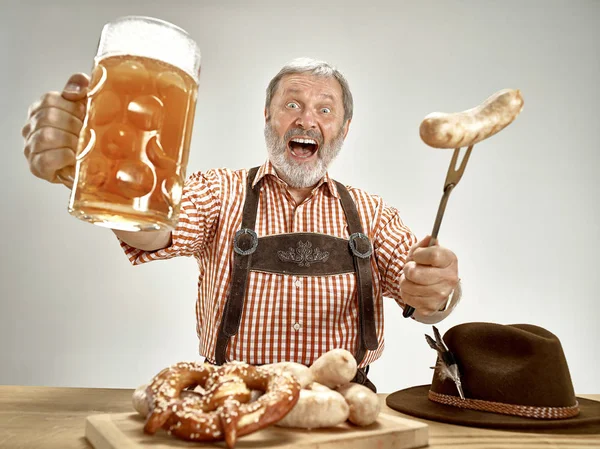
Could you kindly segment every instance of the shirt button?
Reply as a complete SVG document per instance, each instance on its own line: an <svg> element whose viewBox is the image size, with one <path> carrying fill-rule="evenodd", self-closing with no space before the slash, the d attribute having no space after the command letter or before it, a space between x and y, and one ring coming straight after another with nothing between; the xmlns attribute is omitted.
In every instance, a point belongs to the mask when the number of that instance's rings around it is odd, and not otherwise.
<svg viewBox="0 0 600 449"><path fill-rule="evenodd" d="M301 279L300 281L299 279L295 281L295 286L298 288L300 288L302 285Z"/></svg>
<svg viewBox="0 0 600 449"><path fill-rule="evenodd" d="M297 331L300 330L301 326L299 323L295 323L293 326L293 329Z"/></svg>

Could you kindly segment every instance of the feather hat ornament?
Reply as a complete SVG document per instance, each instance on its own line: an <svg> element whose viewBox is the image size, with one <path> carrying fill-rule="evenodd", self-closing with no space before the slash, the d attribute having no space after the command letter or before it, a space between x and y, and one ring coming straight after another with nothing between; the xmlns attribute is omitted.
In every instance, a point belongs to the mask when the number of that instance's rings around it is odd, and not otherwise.
<svg viewBox="0 0 600 449"><path fill-rule="evenodd" d="M436 350L438 354L437 363L439 375L441 380L444 380L449 377L455 384L461 399L466 399L463 392L459 369L454 356L448 349L443 340L438 330L435 326L432 326L434 332L435 340L425 333L425 337L427 342L432 349Z"/></svg>

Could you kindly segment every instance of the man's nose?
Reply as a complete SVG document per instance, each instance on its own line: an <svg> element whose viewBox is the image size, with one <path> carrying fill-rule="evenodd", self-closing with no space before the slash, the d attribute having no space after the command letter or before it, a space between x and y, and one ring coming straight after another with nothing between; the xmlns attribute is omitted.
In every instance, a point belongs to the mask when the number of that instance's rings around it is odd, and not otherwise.
<svg viewBox="0 0 600 449"><path fill-rule="evenodd" d="M296 120L296 125L304 129L317 129L317 123L316 118L313 111L308 109L304 109L301 113Z"/></svg>

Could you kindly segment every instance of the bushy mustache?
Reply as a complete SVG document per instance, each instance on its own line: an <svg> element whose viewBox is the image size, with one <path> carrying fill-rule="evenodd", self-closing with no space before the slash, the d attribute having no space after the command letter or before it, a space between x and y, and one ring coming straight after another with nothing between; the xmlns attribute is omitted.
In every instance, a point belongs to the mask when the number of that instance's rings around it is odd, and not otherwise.
<svg viewBox="0 0 600 449"><path fill-rule="evenodd" d="M315 140L318 144L320 149L323 145L323 140L324 140L322 135L319 131L311 129L307 130L303 130L299 128L292 128L286 132L283 138L283 142L288 142L292 137L301 136L306 136L310 138Z"/></svg>

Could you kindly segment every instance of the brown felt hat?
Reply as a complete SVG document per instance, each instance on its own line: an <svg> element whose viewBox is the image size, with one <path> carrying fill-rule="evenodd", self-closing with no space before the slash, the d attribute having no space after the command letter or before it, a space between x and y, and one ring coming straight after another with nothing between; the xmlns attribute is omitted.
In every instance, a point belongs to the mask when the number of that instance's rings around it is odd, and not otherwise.
<svg viewBox="0 0 600 449"><path fill-rule="evenodd" d="M398 391L389 395L386 400L388 407L403 413L425 419L466 426L526 431L561 433L600 433L600 402L576 397L566 359L559 339L552 333L538 326L527 324L502 325L492 323L476 322L458 325L447 331L443 339L458 367L465 399L461 399L455 382L443 375L439 357L435 368L432 384L414 387Z"/></svg>

